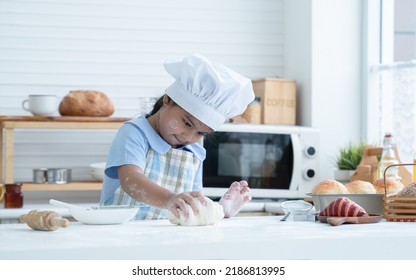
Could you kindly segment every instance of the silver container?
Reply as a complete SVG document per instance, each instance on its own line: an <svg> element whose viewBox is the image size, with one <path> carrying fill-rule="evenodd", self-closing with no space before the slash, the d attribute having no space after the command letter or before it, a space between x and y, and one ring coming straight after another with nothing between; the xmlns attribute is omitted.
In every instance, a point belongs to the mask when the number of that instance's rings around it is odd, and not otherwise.
<svg viewBox="0 0 416 280"><path fill-rule="evenodd" d="M367 213L377 215L384 215L384 194L325 194L319 195L308 193L307 195L311 195L316 209L318 213L326 208L331 202L336 200L336 199L341 197L345 197L350 199L365 209Z"/></svg>
<svg viewBox="0 0 416 280"><path fill-rule="evenodd" d="M69 183L71 180L71 169L65 168L40 168L38 169L34 169L33 172L33 179L34 183L43 184L62 184Z"/></svg>

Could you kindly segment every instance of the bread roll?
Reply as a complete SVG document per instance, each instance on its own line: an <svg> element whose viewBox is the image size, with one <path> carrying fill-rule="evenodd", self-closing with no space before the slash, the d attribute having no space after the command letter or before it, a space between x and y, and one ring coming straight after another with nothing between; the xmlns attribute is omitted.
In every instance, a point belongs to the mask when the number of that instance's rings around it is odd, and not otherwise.
<svg viewBox="0 0 416 280"><path fill-rule="evenodd" d="M320 182L315 185L312 189L312 194L346 194L349 192L348 191L345 186L341 183L335 180L328 179Z"/></svg>
<svg viewBox="0 0 416 280"><path fill-rule="evenodd" d="M387 194L395 194L402 190L404 187L404 185L399 180L395 180L387 178L386 181ZM376 193L381 194L385 194L386 192L384 184L384 178L383 178L376 180L373 184L376 190Z"/></svg>
<svg viewBox="0 0 416 280"><path fill-rule="evenodd" d="M111 116L114 112L114 106L111 100L103 93L98 91L92 90L78 90L76 91L70 91L62 100L59 106L59 111L62 116L89 116L106 117Z"/></svg>
<svg viewBox="0 0 416 280"><path fill-rule="evenodd" d="M345 186L350 194L375 194L376 192L376 190L372 183L365 181L360 180L356 180L346 184Z"/></svg>
<svg viewBox="0 0 416 280"><path fill-rule="evenodd" d="M404 213L397 211L400 209L414 209L414 206L407 206L404 204L408 203L412 204L416 202L412 200L408 200L408 198L412 198L416 197L416 183L412 181L412 183L406 186L394 196L396 197L394 201L398 203L403 203L401 207L396 207L395 212L396 210L396 215L413 215L415 214L411 214L404 212ZM401 199L399 198L403 198L403 200Z"/></svg>
<svg viewBox="0 0 416 280"><path fill-rule="evenodd" d="M416 183L414 182L412 182L412 183L406 186L400 191L397 193L397 197L416 197Z"/></svg>

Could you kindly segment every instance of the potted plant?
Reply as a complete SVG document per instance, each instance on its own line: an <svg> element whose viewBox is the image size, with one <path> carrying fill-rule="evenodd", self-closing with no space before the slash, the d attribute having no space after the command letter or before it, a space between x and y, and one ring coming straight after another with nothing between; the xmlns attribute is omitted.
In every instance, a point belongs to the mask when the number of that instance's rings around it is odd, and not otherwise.
<svg viewBox="0 0 416 280"><path fill-rule="evenodd" d="M349 182L350 178L354 173L361 160L364 147L364 143L355 144L351 143L344 147L339 150L339 154L336 159L336 165L337 169L335 171L334 175L334 179L343 182Z"/></svg>

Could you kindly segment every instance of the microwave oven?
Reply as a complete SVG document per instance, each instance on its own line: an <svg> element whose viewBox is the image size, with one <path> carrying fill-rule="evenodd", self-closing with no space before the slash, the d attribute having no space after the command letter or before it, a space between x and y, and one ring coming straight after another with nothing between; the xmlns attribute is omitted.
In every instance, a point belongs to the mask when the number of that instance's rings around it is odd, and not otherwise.
<svg viewBox="0 0 416 280"><path fill-rule="evenodd" d="M250 188L250 194L253 198L280 199L303 198L318 181L319 159L320 152L319 147L319 130L314 128L295 126L241 124L223 124L220 129L214 133L204 137L201 142L206 150L206 158L203 164L203 192L207 197L218 198L223 195L233 181L247 180Z"/></svg>

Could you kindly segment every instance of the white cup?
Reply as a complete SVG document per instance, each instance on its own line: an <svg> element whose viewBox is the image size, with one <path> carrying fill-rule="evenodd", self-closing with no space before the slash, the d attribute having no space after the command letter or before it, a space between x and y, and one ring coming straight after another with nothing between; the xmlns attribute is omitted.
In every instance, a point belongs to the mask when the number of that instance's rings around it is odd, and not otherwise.
<svg viewBox="0 0 416 280"><path fill-rule="evenodd" d="M22 103L22 108L27 111L31 112L33 115L38 116L46 116L51 115L55 112L56 108L56 96L54 95L29 95L28 99L24 100Z"/></svg>

